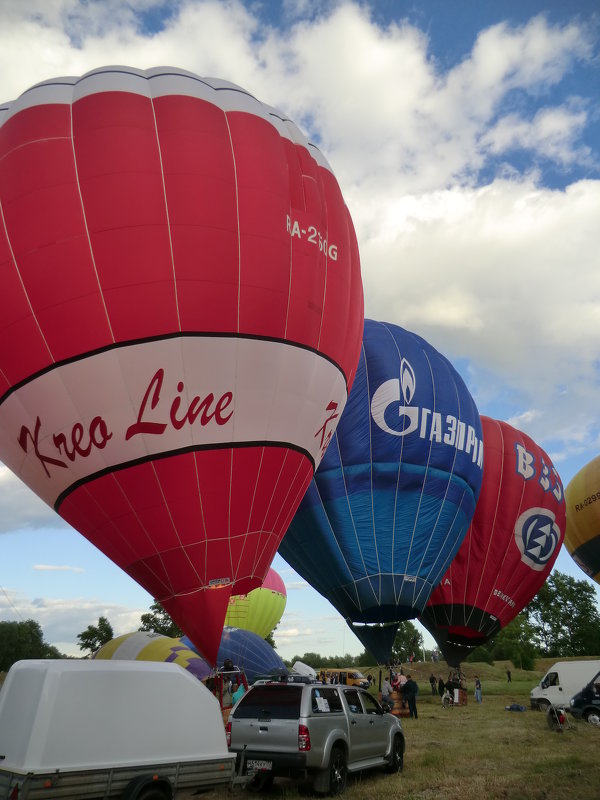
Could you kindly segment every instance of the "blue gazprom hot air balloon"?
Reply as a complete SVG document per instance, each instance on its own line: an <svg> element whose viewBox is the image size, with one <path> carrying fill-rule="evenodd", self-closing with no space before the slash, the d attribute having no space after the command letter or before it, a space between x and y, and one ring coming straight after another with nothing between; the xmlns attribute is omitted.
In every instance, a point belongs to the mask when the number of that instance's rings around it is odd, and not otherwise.
<svg viewBox="0 0 600 800"><path fill-rule="evenodd" d="M341 613L363 644L382 663L388 660L399 621L417 617L457 551L469 527L481 485L483 466L482 428L477 407L464 382L449 361L422 338L393 324L365 320L362 350L356 378L336 432L280 546L279 554Z"/></svg>

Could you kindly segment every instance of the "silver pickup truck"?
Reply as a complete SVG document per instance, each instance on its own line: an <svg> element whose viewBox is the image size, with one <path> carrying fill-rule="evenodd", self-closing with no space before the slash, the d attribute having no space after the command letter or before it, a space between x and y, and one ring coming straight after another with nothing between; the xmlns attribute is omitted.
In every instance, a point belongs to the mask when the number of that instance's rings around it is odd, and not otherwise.
<svg viewBox="0 0 600 800"><path fill-rule="evenodd" d="M372 695L361 688L339 685L304 684L300 685L281 682L252 686L232 710L226 729L229 750L237 754L238 768L247 774L254 775L254 788L267 788L276 776L312 778L315 792L339 794L345 789L348 773L376 767L384 767L390 772L400 772L403 767L405 744L404 733L399 719L386 712Z"/></svg>

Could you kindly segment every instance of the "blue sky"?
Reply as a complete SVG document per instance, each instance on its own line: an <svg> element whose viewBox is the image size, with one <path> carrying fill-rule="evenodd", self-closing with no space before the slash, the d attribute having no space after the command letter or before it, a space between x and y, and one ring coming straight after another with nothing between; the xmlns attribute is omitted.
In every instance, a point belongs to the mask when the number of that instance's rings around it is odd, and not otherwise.
<svg viewBox="0 0 600 800"><path fill-rule="evenodd" d="M0 0L0 101L12 100L34 83L61 75L77 75L106 64L125 64L141 68L167 64L236 82L265 102L284 110L325 153L337 176L354 221L360 246L367 316L398 324L423 336L452 361L470 387L481 413L508 421L534 438L551 456L565 483L600 451L599 369L600 343L600 59L600 15L597 2L445 0L371 2L156 2L149 0L82 2L75 0ZM119 634L134 630L153 600L0 466L0 619L38 619L47 641L76 654L76 635L104 614ZM284 658L310 651L359 653L363 649L336 612L277 557L274 566L288 586L288 605L275 638ZM556 567L580 579L586 578L563 550Z"/></svg>

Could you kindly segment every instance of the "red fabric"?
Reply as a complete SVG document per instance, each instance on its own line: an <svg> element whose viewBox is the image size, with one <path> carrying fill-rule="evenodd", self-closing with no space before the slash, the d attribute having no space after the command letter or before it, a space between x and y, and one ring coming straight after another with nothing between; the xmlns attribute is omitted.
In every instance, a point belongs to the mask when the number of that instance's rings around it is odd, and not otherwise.
<svg viewBox="0 0 600 800"><path fill-rule="evenodd" d="M358 250L352 223L334 176L313 159L307 148L281 137L275 127L258 115L239 111L227 112L210 102L178 93L153 99L143 94L110 90L85 94L72 104L42 104L17 112L0 127L0 201L4 224L0 226L0 394L62 360L82 358L99 348L185 333L248 335L293 342L318 351L339 366L351 388L362 337L363 305ZM236 448L232 447L173 455L99 475L69 493L59 509L62 516L158 599L208 658L216 654L229 593L206 588L213 579L232 579L236 595L260 586L292 516L312 477L312 463L305 455L283 445ZM295 221L302 234L292 236L290 227Z"/></svg>
<svg viewBox="0 0 600 800"><path fill-rule="evenodd" d="M506 423L482 416L484 451L484 466L482 487L471 525L459 550L439 585L431 594L426 608L445 608L452 613L455 624L448 627L449 632L465 637L477 637L478 629L469 624L470 608L482 611L486 617L495 617L503 628L528 604L545 581L559 553L565 531L565 503L562 485L549 457L531 438ZM529 509L543 508L553 514L560 534L552 556L541 570L533 569L523 558L515 537L515 528L521 515ZM526 468L519 460L519 453L528 453Z"/></svg>

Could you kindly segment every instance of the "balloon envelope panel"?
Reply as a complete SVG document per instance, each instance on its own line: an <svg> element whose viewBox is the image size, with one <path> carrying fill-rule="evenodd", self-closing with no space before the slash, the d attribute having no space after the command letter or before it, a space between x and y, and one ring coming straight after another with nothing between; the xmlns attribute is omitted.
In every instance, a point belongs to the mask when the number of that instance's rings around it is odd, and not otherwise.
<svg viewBox="0 0 600 800"><path fill-rule="evenodd" d="M565 500L561 480L548 455L531 438L504 422L482 417L484 442L484 472L481 492L470 528L458 552L438 586L432 593L421 620L436 639L447 661L457 665L476 647L483 644L511 621L531 600L545 581L559 553L565 530Z"/></svg>
<svg viewBox="0 0 600 800"><path fill-rule="evenodd" d="M252 631L227 626L223 630L217 660L217 665L222 667L226 659L230 659L234 665L244 670L249 681L253 681L260 676L276 674L286 674L288 670L283 661L274 649L263 639ZM187 637L183 637L181 641L189 646L194 647Z"/></svg>
<svg viewBox="0 0 600 800"><path fill-rule="evenodd" d="M574 560L587 575L600 584L600 456L589 462L575 475L566 487L567 522L564 542L567 549Z"/></svg>
<svg viewBox="0 0 600 800"><path fill-rule="evenodd" d="M451 363L422 338L395 325L365 320L362 351L355 381L337 431L280 546L282 557L352 622L387 623L415 617L419 613L456 552L470 523L481 484L483 460L479 414L470 393ZM360 627L351 628L360 637Z"/></svg>
<svg viewBox="0 0 600 800"><path fill-rule="evenodd" d="M211 673L211 666L193 649L183 644L180 639L168 637L159 634L137 631L116 638L106 644L93 654L93 658L106 659L140 660L177 663L201 681Z"/></svg>
<svg viewBox="0 0 600 800"><path fill-rule="evenodd" d="M241 628L252 631L262 638L266 638L274 629L279 622L284 611L287 598L285 586L281 578L274 570L270 568L263 584L246 595L235 595L230 598L225 619L225 626Z"/></svg>
<svg viewBox="0 0 600 800"><path fill-rule="evenodd" d="M60 78L37 85L0 111L0 458L63 517L159 600L178 625L214 660L231 589L243 594L259 586L335 427L355 371L362 332L362 290L356 236L339 187L325 159L289 120L235 85L170 68L105 67L78 78Z"/></svg>

